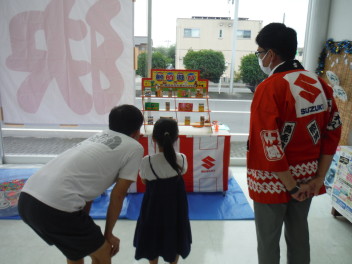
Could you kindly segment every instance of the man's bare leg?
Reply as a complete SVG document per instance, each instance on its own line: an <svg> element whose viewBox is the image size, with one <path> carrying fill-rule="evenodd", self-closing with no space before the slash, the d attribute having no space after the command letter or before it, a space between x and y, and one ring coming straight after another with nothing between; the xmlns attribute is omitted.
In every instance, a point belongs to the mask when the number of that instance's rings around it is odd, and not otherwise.
<svg viewBox="0 0 352 264"><path fill-rule="evenodd" d="M106 241L105 241L103 245L97 250L91 254L90 253L90 257L92 258L92 264L111 264L111 244Z"/></svg>

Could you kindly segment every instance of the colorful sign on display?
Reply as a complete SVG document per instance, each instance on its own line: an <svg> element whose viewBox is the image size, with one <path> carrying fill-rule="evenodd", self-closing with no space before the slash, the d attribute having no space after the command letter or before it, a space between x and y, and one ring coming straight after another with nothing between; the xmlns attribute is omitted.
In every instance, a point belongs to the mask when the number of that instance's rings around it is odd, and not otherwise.
<svg viewBox="0 0 352 264"><path fill-rule="evenodd" d="M162 70L152 69L151 72L151 78L143 78L143 83L142 81L143 88L150 87L153 89L154 87L159 86L167 88L171 87L172 88L185 88L208 89L208 80L204 80L200 79L200 72L196 70Z"/></svg>

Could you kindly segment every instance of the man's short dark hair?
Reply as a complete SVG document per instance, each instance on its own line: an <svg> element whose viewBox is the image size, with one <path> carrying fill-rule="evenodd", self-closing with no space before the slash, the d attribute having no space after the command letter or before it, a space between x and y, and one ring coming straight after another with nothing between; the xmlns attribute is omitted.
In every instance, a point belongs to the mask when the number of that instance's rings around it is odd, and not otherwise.
<svg viewBox="0 0 352 264"><path fill-rule="evenodd" d="M258 46L266 50L272 49L283 61L295 59L294 58L296 54L297 46L297 35L295 30L291 28L287 27L281 23L271 23L261 29L256 38L256 42Z"/></svg>
<svg viewBox="0 0 352 264"><path fill-rule="evenodd" d="M109 116L109 129L129 136L136 131L139 130L143 123L144 118L140 110L136 107L132 105L125 104L113 108L110 113Z"/></svg>

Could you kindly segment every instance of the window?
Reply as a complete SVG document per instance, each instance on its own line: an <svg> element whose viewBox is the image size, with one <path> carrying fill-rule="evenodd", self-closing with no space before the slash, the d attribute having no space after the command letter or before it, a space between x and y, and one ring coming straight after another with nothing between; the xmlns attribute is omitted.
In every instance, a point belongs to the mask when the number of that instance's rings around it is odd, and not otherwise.
<svg viewBox="0 0 352 264"><path fill-rule="evenodd" d="M223 38L223 32L221 28L219 31L219 38Z"/></svg>
<svg viewBox="0 0 352 264"><path fill-rule="evenodd" d="M185 28L184 31L184 37L187 38L199 38L200 36L200 29L190 28Z"/></svg>
<svg viewBox="0 0 352 264"><path fill-rule="evenodd" d="M249 30L237 30L237 38L240 39L250 39L251 37L251 31Z"/></svg>

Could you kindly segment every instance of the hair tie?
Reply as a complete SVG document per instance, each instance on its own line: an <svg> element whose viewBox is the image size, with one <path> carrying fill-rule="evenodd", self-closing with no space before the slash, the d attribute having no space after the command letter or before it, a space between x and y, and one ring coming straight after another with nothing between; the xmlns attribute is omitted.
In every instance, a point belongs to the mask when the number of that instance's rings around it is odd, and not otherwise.
<svg viewBox="0 0 352 264"><path fill-rule="evenodd" d="M165 132L164 135L165 136L169 136L170 135L169 132Z"/></svg>

